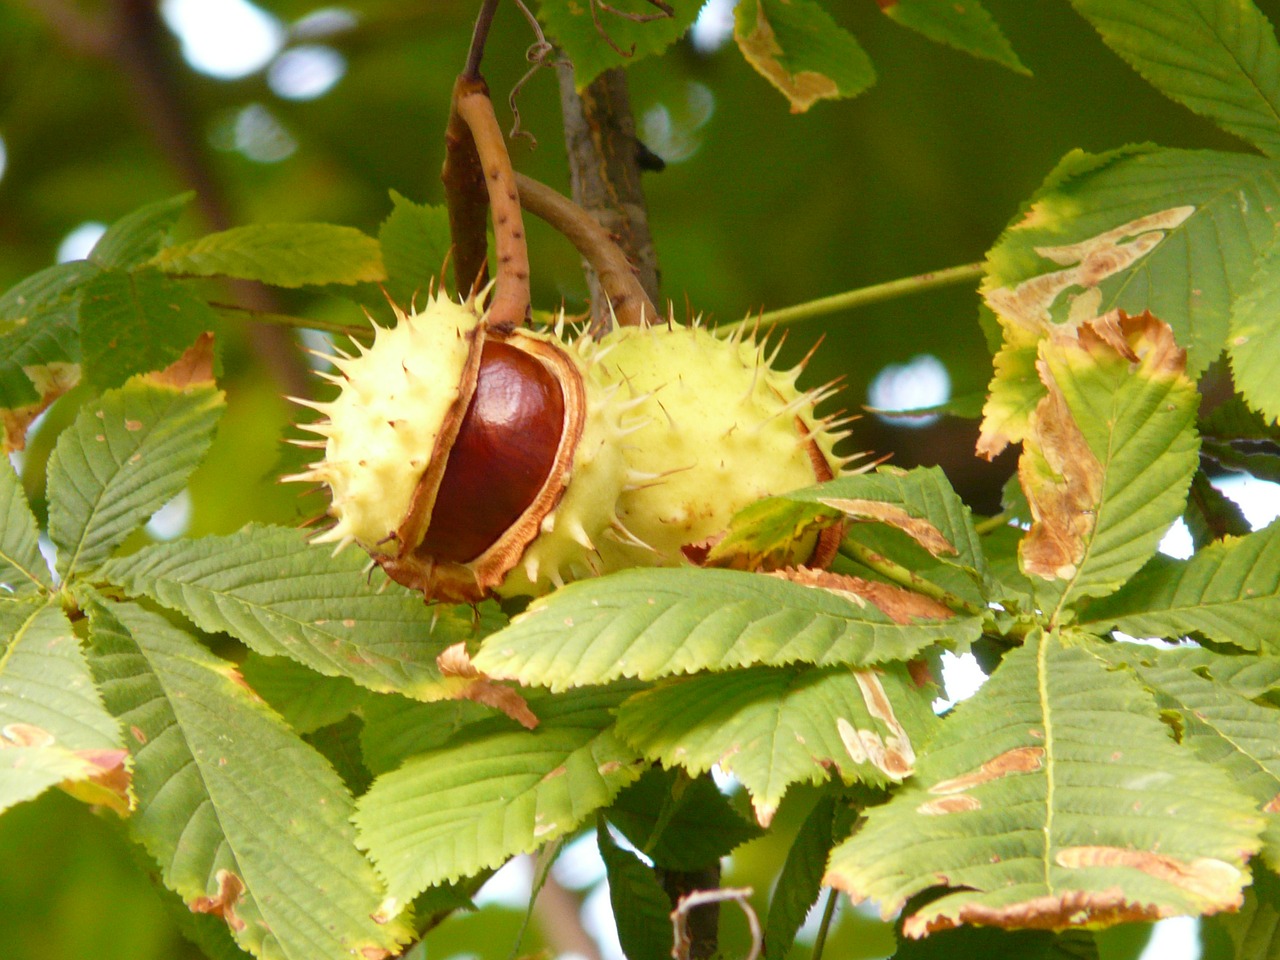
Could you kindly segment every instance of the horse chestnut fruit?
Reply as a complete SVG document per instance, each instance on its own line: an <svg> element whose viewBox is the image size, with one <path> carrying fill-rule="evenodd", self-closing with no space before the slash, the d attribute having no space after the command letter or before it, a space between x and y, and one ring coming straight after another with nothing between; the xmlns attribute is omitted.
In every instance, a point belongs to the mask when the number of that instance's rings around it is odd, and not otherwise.
<svg viewBox="0 0 1280 960"><path fill-rule="evenodd" d="M775 371L761 344L746 336L719 337L695 324L620 328L602 340L487 327L473 299L460 304L435 296L422 311L407 315L397 309L397 326L376 329L373 346L332 358L341 392L328 403L309 403L327 417L304 428L321 435L325 457L293 480L321 481L331 489L333 526L315 538L319 542L359 543L391 577L435 600L474 602L488 595L537 595L570 580L631 566L680 564L689 549L722 533L734 513L762 497L829 479L844 466L832 449L839 436L830 420L813 413L827 391L800 392L795 385L799 370ZM799 544L787 563L826 562L828 549L811 541Z"/></svg>

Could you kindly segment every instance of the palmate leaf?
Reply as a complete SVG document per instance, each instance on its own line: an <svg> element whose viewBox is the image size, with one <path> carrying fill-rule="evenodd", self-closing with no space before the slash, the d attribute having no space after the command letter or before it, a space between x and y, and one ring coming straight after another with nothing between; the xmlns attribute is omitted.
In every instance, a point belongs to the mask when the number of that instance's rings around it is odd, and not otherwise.
<svg viewBox="0 0 1280 960"><path fill-rule="evenodd" d="M1104 595L1117 589L1152 556L1166 530L1184 511L1187 488L1198 465L1198 440L1193 427L1199 396L1183 372L1184 355L1174 343L1169 327L1147 314L1138 317L1104 318L1056 331L1040 343L1040 371L1048 392L1031 418L1018 471L1034 520L1018 551L1022 570L1037 579L1044 606L1061 608L1081 597Z"/></svg>
<svg viewBox="0 0 1280 960"><path fill-rule="evenodd" d="M39 550L37 524L24 495L22 483L5 457L0 463L0 602L15 597L21 597L54 588L48 567Z"/></svg>
<svg viewBox="0 0 1280 960"><path fill-rule="evenodd" d="M746 61L790 101L792 113L804 112L821 99L852 97L872 86L876 78L871 62L855 38L835 22L821 6L812 0L742 0L735 9L734 37Z"/></svg>
<svg viewBox="0 0 1280 960"><path fill-rule="evenodd" d="M1254 884L1246 893L1244 905L1237 914L1229 914L1215 919L1217 925L1225 929L1234 948L1232 960L1280 960L1280 879L1273 873L1260 869L1254 869Z"/></svg>
<svg viewBox="0 0 1280 960"><path fill-rule="evenodd" d="M821 883L826 863L833 846L846 835L854 817L846 805L839 804L832 796L821 797L801 825L784 862L771 898L765 926L765 960L783 960L790 951L810 909L821 893Z"/></svg>
<svg viewBox="0 0 1280 960"><path fill-rule="evenodd" d="M452 244L447 209L444 205L415 204L392 189L393 210L379 228L379 242L386 273L385 290L394 301L406 307L417 297L423 300L434 283L443 286L445 265Z"/></svg>
<svg viewBox="0 0 1280 960"><path fill-rule="evenodd" d="M81 372L77 306L73 303L63 303L21 320L0 339L0 451L7 453L25 448L27 429L35 419L56 400L79 382Z"/></svg>
<svg viewBox="0 0 1280 960"><path fill-rule="evenodd" d="M628 677L650 680L664 676L758 665L780 666L796 662L860 666L908 658L934 643L949 641L965 645L981 635L981 620L939 608L931 617L890 609L895 616L878 606L874 596L800 585L778 577L729 570L633 569L595 580L579 581L534 602L506 628L486 639L475 659L476 667L490 676L545 686L554 691ZM924 599L898 590L897 596Z"/></svg>
<svg viewBox="0 0 1280 960"><path fill-rule="evenodd" d="M98 240L89 254L90 262L107 269L128 269L142 264L168 242L171 230L186 207L195 196L194 191L182 194L146 205L131 212L113 223Z"/></svg>
<svg viewBox="0 0 1280 960"><path fill-rule="evenodd" d="M97 275L101 269L98 265L86 260L75 260L48 267L20 281L0 296L0 331L11 327L16 321L32 319L42 313L64 305L73 298L80 285Z"/></svg>
<svg viewBox="0 0 1280 960"><path fill-rule="evenodd" d="M1159 91L1271 155L1280 155L1280 51L1272 26L1252 0L1072 0L1073 5L1098 31L1103 40Z"/></svg>
<svg viewBox="0 0 1280 960"><path fill-rule="evenodd" d="M1204 760L1225 769L1239 788L1254 799L1267 816L1262 855L1274 869L1280 865L1280 710L1251 702L1223 685L1197 675L1174 657L1166 657L1162 651L1118 643L1105 648L1110 661L1130 666L1142 682L1155 693L1157 703L1164 709L1177 711L1182 721L1182 740Z"/></svg>
<svg viewBox="0 0 1280 960"><path fill-rule="evenodd" d="M179 359L203 333L217 333L222 322L209 305L183 285L150 268L132 271L104 271L84 285L79 312L79 324L85 380L99 389L114 388L136 373L164 368Z"/></svg>
<svg viewBox="0 0 1280 960"><path fill-rule="evenodd" d="M343 720L369 699L363 689L345 677L326 677L289 658L268 656L250 653L239 665L242 676L255 693L262 697L297 733L306 734Z"/></svg>
<svg viewBox="0 0 1280 960"><path fill-rule="evenodd" d="M1280 419L1280 353L1280 323L1276 319L1280 304L1280 243L1273 242L1259 259L1257 270L1248 288L1237 300L1232 312L1228 346L1234 383L1246 401L1273 423Z"/></svg>
<svg viewBox="0 0 1280 960"><path fill-rule="evenodd" d="M627 960L666 960L672 954L671 901L651 868L630 851L620 847L610 834L607 825L602 821L597 826L598 849L606 870L610 901L616 921L620 945Z"/></svg>
<svg viewBox="0 0 1280 960"><path fill-rule="evenodd" d="M60 394L79 380L80 347L77 309L71 304L63 304L28 318L0 337L0 409L11 410L38 404L51 394Z"/></svg>
<svg viewBox="0 0 1280 960"><path fill-rule="evenodd" d="M393 902L386 900L373 869L355 849L351 797L329 764L247 689L235 669L158 615L131 604L106 604L89 598L93 667L108 706L132 732L138 808L130 822L134 833L161 866L165 884L183 897L191 910L221 916L242 948L265 960L350 960L351 956L388 957L409 935Z"/></svg>
<svg viewBox="0 0 1280 960"><path fill-rule="evenodd" d="M611 0L608 6L624 14L620 15L577 0L540 0L538 14L551 36L573 64L575 84L579 92L606 69L628 66L642 58L660 53L682 36L694 22L702 5L701 0L667 0L675 16L641 21L632 18L660 15L659 8L647 0Z"/></svg>
<svg viewBox="0 0 1280 960"><path fill-rule="evenodd" d="M431 700L462 695L475 679L443 673L436 659L448 647L473 635L471 610L425 606L420 595L388 581L381 571L367 572L368 556L349 550L333 556L330 547L310 544L302 531L281 527L250 525L235 534L159 544L108 563L101 575L134 595L144 595L188 617L203 630L228 632L262 655L289 657L328 677L347 677L369 689Z"/></svg>
<svg viewBox="0 0 1280 960"><path fill-rule="evenodd" d="M1195 379L1225 347L1233 301L1252 285L1257 256L1271 245L1276 231L1269 211L1280 205L1280 168L1273 161L1245 155L1171 150L1142 145L1095 156L1076 151L1063 159L989 254L983 297L1000 318L1004 339L984 416L979 452L988 458L1023 436L1028 415L1045 392L1033 369L1037 342L1058 324L1090 318L1118 307L1133 315L1148 309L1172 326L1178 344L1188 351L1187 373Z"/></svg>
<svg viewBox="0 0 1280 960"><path fill-rule="evenodd" d="M879 0L881 10L898 23L916 31L934 41L946 44L975 56L991 60L1015 71L1029 76L1030 72L1019 59L995 21L984 7L975 0L967 0L961 5L948 0Z"/></svg>
<svg viewBox="0 0 1280 960"><path fill-rule="evenodd" d="M223 276L259 281L281 287L382 281L386 276L378 242L355 228L321 223L278 223L237 227L160 251L148 262L169 274L206 277Z"/></svg>
<svg viewBox="0 0 1280 960"><path fill-rule="evenodd" d="M1004 660L976 697L957 706L920 764L916 775L886 805L870 810L861 829L833 852L826 882L848 892L855 901L875 897L887 918L915 894L940 885L943 894L905 917L902 928L914 938L963 923L1055 929L1234 909L1249 878L1244 861L1259 848L1263 823L1253 801L1232 785L1226 773L1172 743L1150 696L1133 677L1111 671L1093 654L1098 641L1081 636L1066 638L1036 630Z"/></svg>
<svg viewBox="0 0 1280 960"><path fill-rule="evenodd" d="M131 808L129 757L121 741L119 724L105 709L69 621L56 601L0 600L0 811L35 797L51 786L62 783L75 795L90 802L108 805L123 815Z"/></svg>
<svg viewBox="0 0 1280 960"><path fill-rule="evenodd" d="M523 730L503 716L467 726L442 747L414 756L396 771L382 775L359 801L354 819L360 839L395 897L407 902L429 886L471 875L568 834L640 775L644 764L613 732L613 711L637 686L626 683L529 700L541 722L535 730Z"/></svg>
<svg viewBox="0 0 1280 960"><path fill-rule="evenodd" d="M608 819L629 841L658 867L678 871L702 871L744 843L762 835L760 828L742 816L710 777L689 778L682 770L665 770L653 765L634 783L624 789L609 806Z"/></svg>
<svg viewBox="0 0 1280 960"><path fill-rule="evenodd" d="M767 827L788 787L795 782L823 783L834 775L849 783L857 781L880 787L901 781L914 772L917 753L933 735L937 721L930 707L931 692L915 688L904 665L894 664L882 668L855 671L845 667L752 668L667 681L627 701L619 710L618 735L647 758L683 768L696 776L716 766L738 777L749 792L758 821Z"/></svg>
<svg viewBox="0 0 1280 960"><path fill-rule="evenodd" d="M62 577L97 565L137 527L183 488L210 445L225 400L208 377L186 382L161 375L140 375L82 408L74 423L60 435L48 466L49 535L59 552L57 570Z"/></svg>
<svg viewBox="0 0 1280 960"><path fill-rule="evenodd" d="M1089 606L1084 619L1096 629L1117 629L1134 636L1177 637L1192 633L1251 651L1263 650L1280 656L1280 638L1275 627L1280 620L1280 522L1273 522L1268 528L1242 537L1215 542L1185 561L1163 562L1143 570L1117 593Z"/></svg>

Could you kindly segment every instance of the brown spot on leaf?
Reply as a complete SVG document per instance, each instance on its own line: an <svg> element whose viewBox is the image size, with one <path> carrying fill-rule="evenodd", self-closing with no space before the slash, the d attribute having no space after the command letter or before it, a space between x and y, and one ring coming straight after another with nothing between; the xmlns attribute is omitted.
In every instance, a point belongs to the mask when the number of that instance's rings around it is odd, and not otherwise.
<svg viewBox="0 0 1280 960"><path fill-rule="evenodd" d="M822 498L819 502L840 511L852 520L869 520L881 522L896 527L909 535L934 556L955 555L958 551L931 522L925 519L911 516L905 509L893 504L866 499Z"/></svg>
<svg viewBox="0 0 1280 960"><path fill-rule="evenodd" d="M1280 794L1278 794L1270 800L1262 809L1264 813L1280 813Z"/></svg>
<svg viewBox="0 0 1280 960"><path fill-rule="evenodd" d="M1042 257L1067 268L1027 279L1013 288L1003 287L986 290L983 295L989 306L1001 317L1026 329L1045 334L1049 329L1051 308L1061 294L1071 288L1095 288L1107 278L1131 266L1158 246L1165 236L1165 231L1179 225L1195 212L1195 206L1178 206L1146 215L1082 241L1066 245L1037 247L1034 251ZM1035 221L1030 219L1020 226L1032 225ZM1072 319L1088 320L1088 316L1078 316Z"/></svg>
<svg viewBox="0 0 1280 960"><path fill-rule="evenodd" d="M135 725L130 725L130 733L140 745L144 745L148 742L148 738L145 732L139 727Z"/></svg>
<svg viewBox="0 0 1280 960"><path fill-rule="evenodd" d="M21 722L15 722L0 728L0 750L9 747L44 748L54 745L56 739L52 733L37 726Z"/></svg>
<svg viewBox="0 0 1280 960"><path fill-rule="evenodd" d="M832 592L864 608L868 601L897 624L907 625L918 619L946 620L954 616L953 611L932 599L899 587L871 581L859 577L800 567L771 572L767 575L780 577L803 586Z"/></svg>
<svg viewBox="0 0 1280 960"><path fill-rule="evenodd" d="M3 452L7 454L24 449L27 429L39 415L61 396L78 384L80 377L80 364L55 362L40 366L27 366L22 369L40 396L37 401L25 406L0 410L0 423L3 427Z"/></svg>
<svg viewBox="0 0 1280 960"><path fill-rule="evenodd" d="M1119 887L1099 891L1072 891L1059 895L1048 895L998 907L972 903L963 905L952 915L944 915L927 918L918 913L905 919L903 926L905 935L917 939L936 931L954 928L964 924L974 924L1012 929L1035 929L1058 930L1081 926L1107 926L1118 922L1149 921L1175 914L1174 910L1153 904L1140 904L1130 901Z"/></svg>
<svg viewBox="0 0 1280 960"><path fill-rule="evenodd" d="M819 99L839 97L839 89L834 80L822 73L805 70L792 73L783 62L785 52L778 41L760 0L742 0L747 3L756 2L755 27L749 34L738 33L736 39L744 57L790 101L792 114L805 112Z"/></svg>
<svg viewBox="0 0 1280 960"><path fill-rule="evenodd" d="M245 889L243 881L235 874L223 868L216 873L218 888L216 896L201 896L190 902L189 907L192 913L205 913L221 917L233 931L242 931L247 923L236 914L236 907Z"/></svg>
<svg viewBox="0 0 1280 960"><path fill-rule="evenodd" d="M63 782L60 786L65 792L86 803L107 807L122 817L127 816L136 804L136 799L131 792L132 776L129 751L122 749L77 750L74 755L88 764L89 772L83 777Z"/></svg>
<svg viewBox="0 0 1280 960"><path fill-rule="evenodd" d="M200 334L192 345L172 364L163 370L144 375L143 379L148 382L181 390L189 387L213 382L213 356L214 334L206 331Z"/></svg>
<svg viewBox="0 0 1280 960"><path fill-rule="evenodd" d="M1011 775L1036 771L1041 768L1045 752L1044 748L1034 746L1011 749L983 763L978 771L958 777L940 781L929 788L929 792L935 794L945 794L960 793L978 785Z"/></svg>
<svg viewBox="0 0 1280 960"><path fill-rule="evenodd" d="M1168 856L1146 851L1104 846L1078 846L1059 849L1054 860L1062 867L1075 869L1124 867L1134 869L1174 885L1209 904L1206 912L1239 907L1243 900L1242 890L1243 872L1225 861L1212 858L1198 858L1188 863Z"/></svg>
<svg viewBox="0 0 1280 960"><path fill-rule="evenodd" d="M916 809L919 814L930 816L936 816L975 810L981 808L981 803L977 798L967 794L955 794L934 799L921 803Z"/></svg>

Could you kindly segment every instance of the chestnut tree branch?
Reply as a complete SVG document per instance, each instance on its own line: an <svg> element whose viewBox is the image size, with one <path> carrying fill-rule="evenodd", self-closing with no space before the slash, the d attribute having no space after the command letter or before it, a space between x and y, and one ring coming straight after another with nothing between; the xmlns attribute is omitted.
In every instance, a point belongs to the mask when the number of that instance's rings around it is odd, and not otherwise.
<svg viewBox="0 0 1280 960"><path fill-rule="evenodd" d="M619 68L604 72L580 93L576 92L571 65L557 64L573 198L611 235L626 254L650 303L661 303L657 258L648 224L647 208L640 181L639 150L624 72ZM593 331L605 331L612 325L608 290L589 262L586 271L592 303Z"/></svg>
<svg viewBox="0 0 1280 960"><path fill-rule="evenodd" d="M607 306L611 306L618 324L626 326L656 321L658 315L654 305L641 283L632 264L610 234L580 206L548 186L521 174L516 174L515 179L519 192L521 205L531 213L548 223L573 243L593 270Z"/></svg>

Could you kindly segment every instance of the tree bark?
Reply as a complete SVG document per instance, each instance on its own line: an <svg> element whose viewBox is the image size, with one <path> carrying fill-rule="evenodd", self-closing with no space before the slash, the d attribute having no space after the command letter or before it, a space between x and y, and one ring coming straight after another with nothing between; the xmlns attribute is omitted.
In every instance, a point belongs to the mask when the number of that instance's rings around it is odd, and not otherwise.
<svg viewBox="0 0 1280 960"><path fill-rule="evenodd" d="M568 63L557 66L573 199L597 219L626 252L649 299L660 307L660 277L640 179L639 148L623 69L608 70L580 92L575 91L573 69ZM584 262L591 297L593 329L605 329L612 325L608 302L594 271Z"/></svg>

